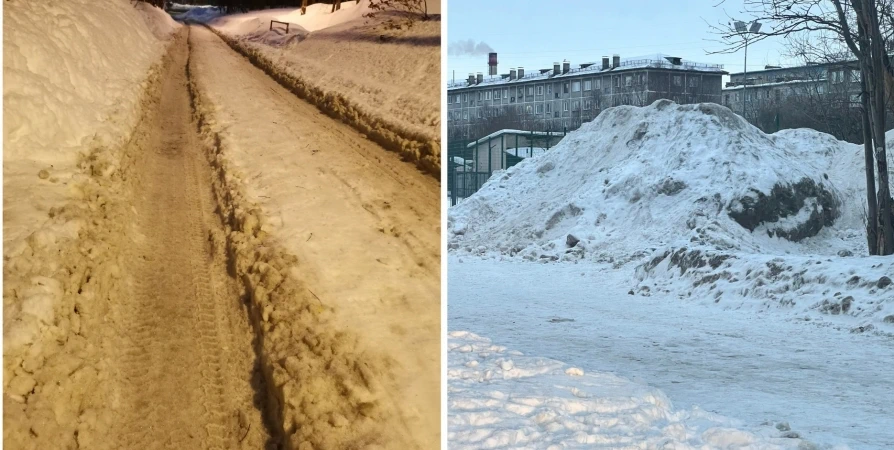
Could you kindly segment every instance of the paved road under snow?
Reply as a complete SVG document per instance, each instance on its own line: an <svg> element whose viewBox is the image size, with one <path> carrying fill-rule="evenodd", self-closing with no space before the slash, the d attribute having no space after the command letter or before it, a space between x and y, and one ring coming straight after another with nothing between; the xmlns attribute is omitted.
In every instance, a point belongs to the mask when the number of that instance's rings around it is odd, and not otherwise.
<svg viewBox="0 0 894 450"><path fill-rule="evenodd" d="M856 335L826 327L783 319L781 315L706 308L667 297L628 296L627 271L611 271L587 265L514 263L449 258L449 330L469 330L527 354L557 359L587 370L612 372L662 389L679 408L694 406L744 421L746 426L756 426L765 421L786 421L803 437L818 444L845 444L854 449L894 448L894 340L878 336Z"/></svg>

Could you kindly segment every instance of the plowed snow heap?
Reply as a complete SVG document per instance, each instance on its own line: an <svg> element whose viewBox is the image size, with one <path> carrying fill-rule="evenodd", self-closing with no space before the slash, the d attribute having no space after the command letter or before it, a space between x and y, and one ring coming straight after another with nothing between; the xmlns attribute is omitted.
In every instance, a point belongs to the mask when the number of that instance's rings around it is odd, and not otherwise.
<svg viewBox="0 0 894 450"><path fill-rule="evenodd" d="M624 106L609 109L567 137L552 150L494 175L478 193L449 211L450 249L480 254L495 253L531 259L596 259L621 263L640 258L661 247L694 245L723 250L770 253L833 254L841 250L861 251L862 148L811 130L789 130L771 135L764 134L725 107L714 104L678 105L664 99L644 108Z"/></svg>

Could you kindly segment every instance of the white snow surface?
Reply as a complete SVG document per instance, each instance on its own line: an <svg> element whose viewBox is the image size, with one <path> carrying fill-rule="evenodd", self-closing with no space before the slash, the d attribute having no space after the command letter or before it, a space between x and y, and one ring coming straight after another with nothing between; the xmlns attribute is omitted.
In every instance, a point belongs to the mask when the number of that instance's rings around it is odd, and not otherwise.
<svg viewBox="0 0 894 450"><path fill-rule="evenodd" d="M609 373L585 370L551 359L524 354L493 343L488 339L467 331L451 331L448 340L448 438L451 448L464 449L542 448L549 449L595 448L630 449L798 449L802 439L783 437L784 432L768 425L752 430L742 430L743 423L695 407L684 409L675 408L663 391Z"/></svg>
<svg viewBox="0 0 894 450"><path fill-rule="evenodd" d="M527 262L451 255L448 262L449 304L448 402L450 442L478 448L550 448L586 448L690 448L702 438L702 448L763 448L773 436L801 436L800 449L846 448L872 450L894 448L894 411L889 383L890 361L894 360L894 343L890 336L850 332L842 317L810 311L788 316L706 299L698 303L655 290L649 295L629 295L630 273L601 263L534 264ZM737 430L754 441L738 446L707 442L705 430L718 426ZM577 441L576 437L603 437L602 447ZM493 343L466 336L465 331L488 337ZM579 369L583 377L567 376L570 368ZM620 441L628 430L637 442ZM627 398L626 410L619 406Z"/></svg>

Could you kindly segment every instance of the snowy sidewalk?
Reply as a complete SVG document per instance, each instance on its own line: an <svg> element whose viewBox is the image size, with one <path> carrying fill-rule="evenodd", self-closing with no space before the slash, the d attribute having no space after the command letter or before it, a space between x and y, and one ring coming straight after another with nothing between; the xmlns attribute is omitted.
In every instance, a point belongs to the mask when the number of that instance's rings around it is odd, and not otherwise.
<svg viewBox="0 0 894 450"><path fill-rule="evenodd" d="M834 329L829 321L809 323L782 319L778 314L728 310L660 296L643 297L626 295L631 283L627 272L606 270L594 265L513 263L451 257L449 264L449 322L451 330L469 330L526 353L560 360L587 371L612 372L656 387L667 394L678 408L695 407L744 421L745 429L786 420L800 436L818 444L843 444L855 449L881 449L894 447L894 411L890 383L894 344L889 338L863 334L852 334ZM456 355L451 352L449 365L454 366Z"/></svg>

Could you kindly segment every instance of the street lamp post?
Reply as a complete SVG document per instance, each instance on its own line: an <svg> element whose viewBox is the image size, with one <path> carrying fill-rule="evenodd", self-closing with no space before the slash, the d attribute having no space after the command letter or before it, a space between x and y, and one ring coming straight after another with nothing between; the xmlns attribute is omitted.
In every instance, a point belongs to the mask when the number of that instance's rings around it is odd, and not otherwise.
<svg viewBox="0 0 894 450"><path fill-rule="evenodd" d="M744 37L745 42L744 51L745 49L744 58L743 85L743 118L747 119L746 110L747 112L747 88L748 84L747 79L747 59L748 37L749 34L758 34L762 24L755 20L749 24L748 29L746 29L746 24L741 21L736 21L734 24L736 31Z"/></svg>

